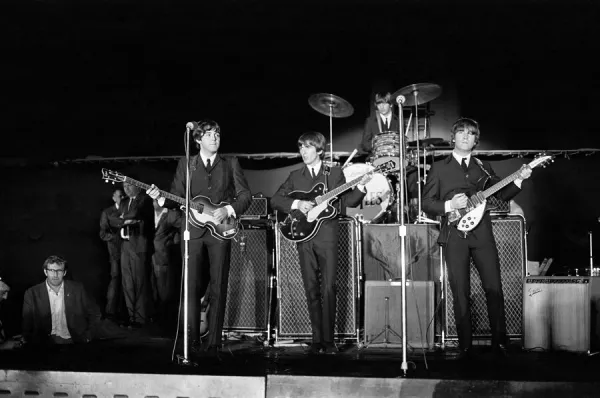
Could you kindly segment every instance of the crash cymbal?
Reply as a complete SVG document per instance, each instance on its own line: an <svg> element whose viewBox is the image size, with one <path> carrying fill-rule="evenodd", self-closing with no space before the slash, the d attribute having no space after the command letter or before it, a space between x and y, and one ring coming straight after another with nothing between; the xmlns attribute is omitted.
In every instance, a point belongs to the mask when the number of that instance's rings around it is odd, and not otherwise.
<svg viewBox="0 0 600 398"><path fill-rule="evenodd" d="M424 104L435 99L441 94L442 90L441 86L433 83L420 83L416 84L412 84L408 86L404 87L392 94L393 101L395 101L399 95L403 95L406 100L402 106L415 106L415 98L414 94L415 90L417 94L418 105Z"/></svg>
<svg viewBox="0 0 600 398"><path fill-rule="evenodd" d="M318 112L327 116L329 116L331 111L331 117L342 118L347 117L352 115L354 110L351 104L345 100L335 95L326 93L320 93L318 94L314 94L309 97L308 102L311 107Z"/></svg>
<svg viewBox="0 0 600 398"><path fill-rule="evenodd" d="M427 147L431 146L436 147L451 147L450 142L446 141L441 138L426 138L428 139L423 139L419 140L419 146L422 147ZM407 142L407 146L413 148L417 146L417 141L415 140L416 141L411 141Z"/></svg>

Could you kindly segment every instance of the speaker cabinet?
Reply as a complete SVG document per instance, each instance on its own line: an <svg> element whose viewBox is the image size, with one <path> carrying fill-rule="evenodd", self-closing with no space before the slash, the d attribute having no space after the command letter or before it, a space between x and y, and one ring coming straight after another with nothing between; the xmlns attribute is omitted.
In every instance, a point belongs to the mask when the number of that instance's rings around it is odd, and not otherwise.
<svg viewBox="0 0 600 398"><path fill-rule="evenodd" d="M277 228L276 232L277 294L278 301L276 338L307 338L312 336L312 332L300 267L297 248L297 244L284 238ZM340 223L340 231L338 251L337 284L337 305L335 331L335 338L358 338L357 308L358 296L358 257L357 248L358 224L353 218L341 218Z"/></svg>
<svg viewBox="0 0 600 398"><path fill-rule="evenodd" d="M504 217L492 217L492 227L500 260L501 277L505 304L507 337L522 337L523 301L523 282L526 266L526 252L525 221L522 216L511 215ZM472 336L478 338L491 338L485 294L477 270L471 260L470 282L471 286L471 308ZM445 319L446 335L448 339L457 339L457 334L456 322L453 311L453 298L447 277L447 272L444 272L445 306Z"/></svg>
<svg viewBox="0 0 600 398"><path fill-rule="evenodd" d="M525 349L548 349L578 352L586 352L593 346L597 346L599 330L598 325L598 308L597 304L600 297L600 278L594 277L526 277L524 285L524 293L523 344Z"/></svg>
<svg viewBox="0 0 600 398"><path fill-rule="evenodd" d="M273 238L273 229L267 228L263 229L245 229L232 241L230 269L223 331L267 331L269 318L270 268L270 253L273 246L270 242Z"/></svg>
<svg viewBox="0 0 600 398"><path fill-rule="evenodd" d="M365 322L364 337L364 344L402 344L402 282L375 281L365 281L365 301L364 318ZM413 347L428 348L433 347L434 333L434 281L410 281L406 283L407 309L407 344Z"/></svg>

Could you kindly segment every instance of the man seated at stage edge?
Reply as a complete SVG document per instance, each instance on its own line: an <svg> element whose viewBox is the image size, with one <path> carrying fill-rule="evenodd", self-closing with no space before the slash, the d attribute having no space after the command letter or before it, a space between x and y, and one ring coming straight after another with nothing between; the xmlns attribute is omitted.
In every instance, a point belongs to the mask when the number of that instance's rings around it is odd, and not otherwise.
<svg viewBox="0 0 600 398"><path fill-rule="evenodd" d="M30 288L25 292L22 315L22 331L25 344L61 344L88 343L94 338L96 329L101 317L100 311L96 304L87 293L83 285L79 282L63 279L67 273L67 262L59 256L51 255L45 261L43 267L47 280Z"/></svg>

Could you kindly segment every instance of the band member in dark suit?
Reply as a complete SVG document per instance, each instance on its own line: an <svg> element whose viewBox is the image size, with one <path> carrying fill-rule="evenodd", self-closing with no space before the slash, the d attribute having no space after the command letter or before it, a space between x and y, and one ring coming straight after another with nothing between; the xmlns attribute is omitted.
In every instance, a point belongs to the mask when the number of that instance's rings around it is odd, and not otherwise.
<svg viewBox="0 0 600 398"><path fill-rule="evenodd" d="M311 353L324 353L334 354L337 350L334 343L334 332L336 309L336 272L338 261L339 222L336 216L335 218L324 221L315 236L309 240L298 243L299 258L312 329L312 338ZM323 162L326 141L324 136L316 131L302 134L298 140L299 151L305 164L302 168L291 172L287 179L273 196L271 200L272 207L278 211L289 214L293 210L297 209L305 214L314 207L314 202L294 199L288 196L292 191L309 191L318 183L325 183L329 191L347 182L341 168L325 166ZM365 196L365 184L370 180L370 176L365 176L357 187L341 197L337 202L338 210L358 205ZM321 272L321 284L318 276Z"/></svg>
<svg viewBox="0 0 600 398"><path fill-rule="evenodd" d="M121 254L122 238L120 234L120 228L111 226L109 222L110 217L117 219L120 215L120 205L125 196L121 188L118 188L113 191L112 199L114 204L102 211L100 219L100 238L107 243L110 265L110 273L111 279L107 291L107 299L105 311L105 316L110 319L116 320L118 315L122 298L121 275Z"/></svg>
<svg viewBox="0 0 600 398"><path fill-rule="evenodd" d="M58 256L49 256L44 263L45 281L28 289L25 293L22 314L22 330L24 341L29 344L61 344L84 343L90 342L94 336L101 317L99 309L80 283L63 279L67 272L66 261Z"/></svg>
<svg viewBox="0 0 600 398"><path fill-rule="evenodd" d="M455 226L449 225L445 214L455 209L466 208L468 196L472 195L483 188L482 184L488 179L486 186L492 186L500 180L488 162L484 162L472 156L472 151L479 142L480 132L478 123L471 119L461 118L452 125L451 136L454 147L452 155L435 163L428 175L423 194L422 206L425 212L434 215L442 215L441 231L438 242L443 245L449 281L454 299L454 310L462 359L472 357L472 336L469 301L470 291L470 259L472 258L479 273L486 296L494 352L501 356L506 355L506 327L504 301L500 275L500 262L493 234L490 215L486 213L480 223L472 230L466 233L458 230ZM520 178L497 193L498 199L508 201L518 193L523 180L531 176L531 169L525 165L520 170Z"/></svg>
<svg viewBox="0 0 600 398"><path fill-rule="evenodd" d="M207 227L196 227L190 224L189 259L188 278L190 282L188 293L188 328L193 352L205 355L216 355L222 343L222 328L224 320L230 262L231 240L215 238ZM218 224L229 217L238 217L246 211L251 202L251 193L242 169L237 158L218 155L221 139L220 125L211 120L203 120L193 131L193 138L201 151L190 159L190 192L192 198L201 195L210 199L214 204L226 202L230 203L213 211L212 215ZM207 285L207 269L209 269L211 310L208 317L210 332L202 347L198 347L199 331L199 304ZM180 197L185 197L186 189L186 162L184 157L179 161L170 192ZM175 208L177 204L160 196L160 191L153 186L146 192L163 206L169 208Z"/></svg>
<svg viewBox="0 0 600 398"><path fill-rule="evenodd" d="M154 200L154 224L155 228L154 239L154 248L152 256L152 273L151 277L152 285L152 294L155 307L155 316L159 323L164 329L167 325L168 306L172 298L172 294L174 278L176 275L175 269L181 269L174 264L179 258L175 251L179 251L180 236L179 231L181 227L181 214L179 210L175 209L167 209L160 206L156 200Z"/></svg>
<svg viewBox="0 0 600 398"><path fill-rule="evenodd" d="M373 150L373 140L377 134L388 132L399 132L399 121L398 116L393 113L393 101L389 92L385 93L377 93L375 96L375 111L366 119L363 132L361 146L362 150L370 154Z"/></svg>
<svg viewBox="0 0 600 398"><path fill-rule="evenodd" d="M137 187L125 182L123 186L128 199L122 203L119 217L109 217L110 226L121 228L123 238L121 259L122 279L122 286L129 317L129 326L133 328L139 328L148 321L149 291L149 256L152 248L153 224L153 208L151 199Z"/></svg>

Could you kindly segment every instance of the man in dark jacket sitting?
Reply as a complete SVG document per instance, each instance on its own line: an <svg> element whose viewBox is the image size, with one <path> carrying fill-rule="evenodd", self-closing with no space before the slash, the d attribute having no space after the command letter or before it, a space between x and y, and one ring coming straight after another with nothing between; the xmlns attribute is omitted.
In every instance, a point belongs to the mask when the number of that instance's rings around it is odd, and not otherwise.
<svg viewBox="0 0 600 398"><path fill-rule="evenodd" d="M96 328L101 318L101 314L96 304L86 292L81 283L64 279L67 272L65 259L52 255L45 260L44 265L45 281L28 289L24 295L22 328L23 338L26 343L55 344L89 343L94 337Z"/></svg>

